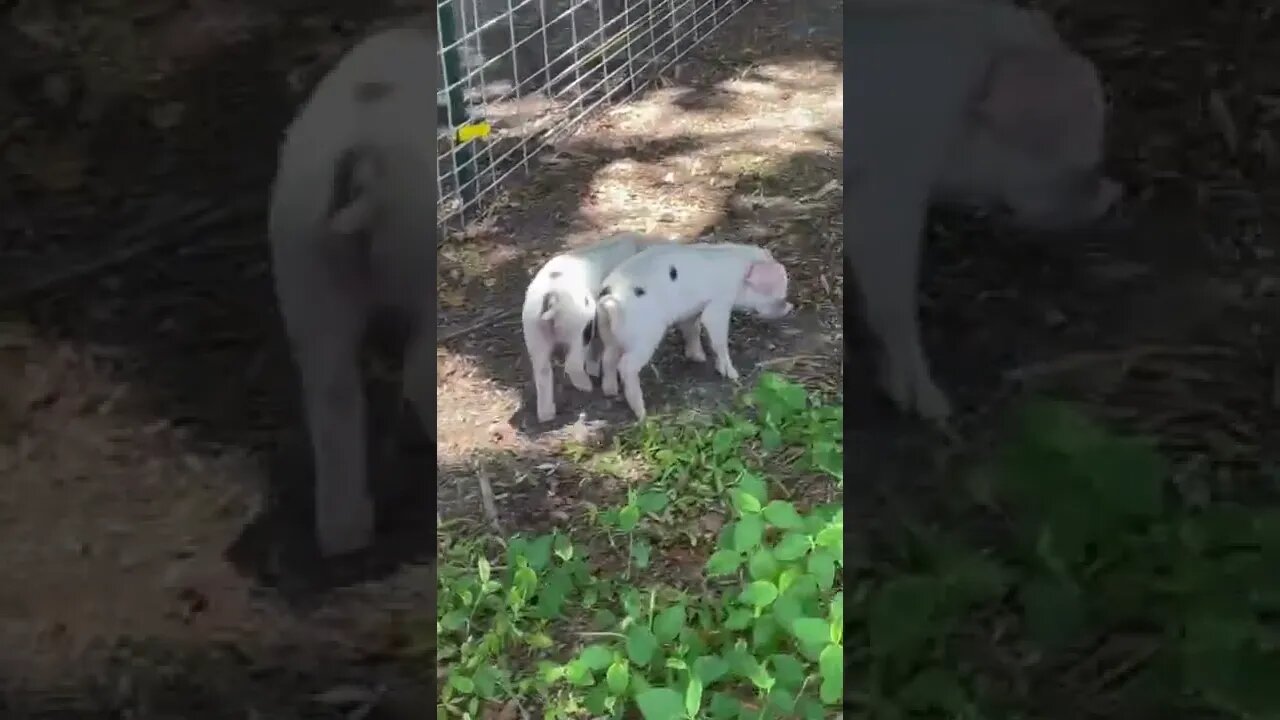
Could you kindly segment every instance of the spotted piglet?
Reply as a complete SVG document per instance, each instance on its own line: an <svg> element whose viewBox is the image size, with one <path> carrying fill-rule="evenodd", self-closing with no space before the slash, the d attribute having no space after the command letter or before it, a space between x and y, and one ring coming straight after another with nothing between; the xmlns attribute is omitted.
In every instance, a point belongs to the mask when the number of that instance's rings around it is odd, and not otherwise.
<svg viewBox="0 0 1280 720"><path fill-rule="evenodd" d="M638 419L644 419L646 412L638 372L648 363L669 328L677 324L685 340L685 356L699 362L707 360L701 342L701 329L706 328L719 374L736 382L738 375L728 353L728 337L731 313L735 308L748 310L765 319L776 319L790 314L794 307L786 300L788 279L785 268L764 248L741 244L673 244L649 248L621 264L603 280L597 311L598 332L604 345L602 361L602 389L607 396L616 396L620 376L626 400Z"/></svg>

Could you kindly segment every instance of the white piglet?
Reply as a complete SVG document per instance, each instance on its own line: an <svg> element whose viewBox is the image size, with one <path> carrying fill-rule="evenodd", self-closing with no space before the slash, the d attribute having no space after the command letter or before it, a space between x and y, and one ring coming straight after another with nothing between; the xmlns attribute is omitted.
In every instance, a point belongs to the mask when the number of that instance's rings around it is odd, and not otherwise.
<svg viewBox="0 0 1280 720"><path fill-rule="evenodd" d="M538 418L542 423L552 420L556 413L552 364L552 356L557 347L565 347L565 372L574 386L585 392L591 391L593 386L588 374L599 374L599 357L591 357L589 350L595 329L596 297L604 277L621 263L649 246L670 240L631 232L623 232L608 237L596 244L562 254L551 259L536 273L527 288L522 313L523 334L534 377Z"/></svg>
<svg viewBox="0 0 1280 720"><path fill-rule="evenodd" d="M739 376L729 357L728 334L732 309L746 309L765 319L776 319L790 314L794 306L786 300L788 280L785 268L764 248L740 244L723 243L717 244L675 244L647 249L620 265L604 279L599 298L598 329L604 348L602 363L602 389L607 396L616 396L620 376L626 400L639 420L647 414L639 381L640 370L647 365L671 325L678 325L684 338L686 358L701 362L706 360L701 341L701 330L705 326L719 374L736 381Z"/></svg>

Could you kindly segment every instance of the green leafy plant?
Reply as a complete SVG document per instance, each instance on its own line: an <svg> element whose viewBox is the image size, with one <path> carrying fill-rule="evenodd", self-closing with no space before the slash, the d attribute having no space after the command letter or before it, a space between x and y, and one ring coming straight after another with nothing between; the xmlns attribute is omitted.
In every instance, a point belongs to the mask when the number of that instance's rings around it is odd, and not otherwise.
<svg viewBox="0 0 1280 720"><path fill-rule="evenodd" d="M630 488L623 504L599 511L595 549L559 534L513 539L504 547L501 566L491 565L484 547L460 542L444 555L439 586L438 662L447 669L437 709L439 717L478 719L485 703L516 697L542 708L543 718L628 717L634 711L647 720L828 718L843 699L844 605L842 571L844 564L843 507L773 497L765 473L783 471L841 479L830 467L842 454L842 414L796 385L767 374L751 395L748 412L728 414L711 426L642 427L621 448L641 456L653 471L653 480L642 488ZM659 581L635 584L652 570L671 513L709 506L728 519L700 562L704 586L696 589ZM616 552L624 562L619 575L597 573ZM697 506L680 502L692 488Z"/></svg>

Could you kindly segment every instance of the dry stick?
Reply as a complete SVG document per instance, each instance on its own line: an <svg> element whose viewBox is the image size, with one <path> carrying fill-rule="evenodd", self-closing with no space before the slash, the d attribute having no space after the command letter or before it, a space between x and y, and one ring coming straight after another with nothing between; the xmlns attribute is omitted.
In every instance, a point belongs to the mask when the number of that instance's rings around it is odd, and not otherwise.
<svg viewBox="0 0 1280 720"><path fill-rule="evenodd" d="M436 344L442 344L449 341L468 334L498 321L507 319L515 315L517 311L511 310L491 312L473 323L463 327L438 336L436 340Z"/></svg>
<svg viewBox="0 0 1280 720"><path fill-rule="evenodd" d="M1202 357L1227 357L1236 354L1230 348L1210 346L1171 347L1147 346L1109 352L1081 353L1072 355L1052 361L1030 364L1009 371L1004 375L1007 379L1015 381L1025 381L1079 369L1091 365L1109 362L1117 362L1132 363L1144 357L1156 355L1175 355Z"/></svg>
<svg viewBox="0 0 1280 720"><path fill-rule="evenodd" d="M191 207L143 223L123 232L114 241L129 243L104 255L44 275L0 293L0 305L18 301L61 285L88 277L114 266L125 263L143 255L191 238L191 232L206 232L222 224L244 218L251 211L246 202L241 204L210 208L209 204ZM182 224L181 231L171 226Z"/></svg>
<svg viewBox="0 0 1280 720"><path fill-rule="evenodd" d="M498 516L494 494L486 473L480 471L476 476L481 492L481 497L483 508L495 531L502 536L502 531Z"/></svg>

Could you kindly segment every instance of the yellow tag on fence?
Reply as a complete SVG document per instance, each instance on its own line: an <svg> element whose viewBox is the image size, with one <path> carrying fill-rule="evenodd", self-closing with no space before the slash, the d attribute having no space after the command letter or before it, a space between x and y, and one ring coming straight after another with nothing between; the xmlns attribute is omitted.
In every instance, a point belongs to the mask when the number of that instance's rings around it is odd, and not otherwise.
<svg viewBox="0 0 1280 720"><path fill-rule="evenodd" d="M462 126L457 131L457 139L459 143L466 143L479 138L489 136L491 128L490 123L484 121Z"/></svg>

